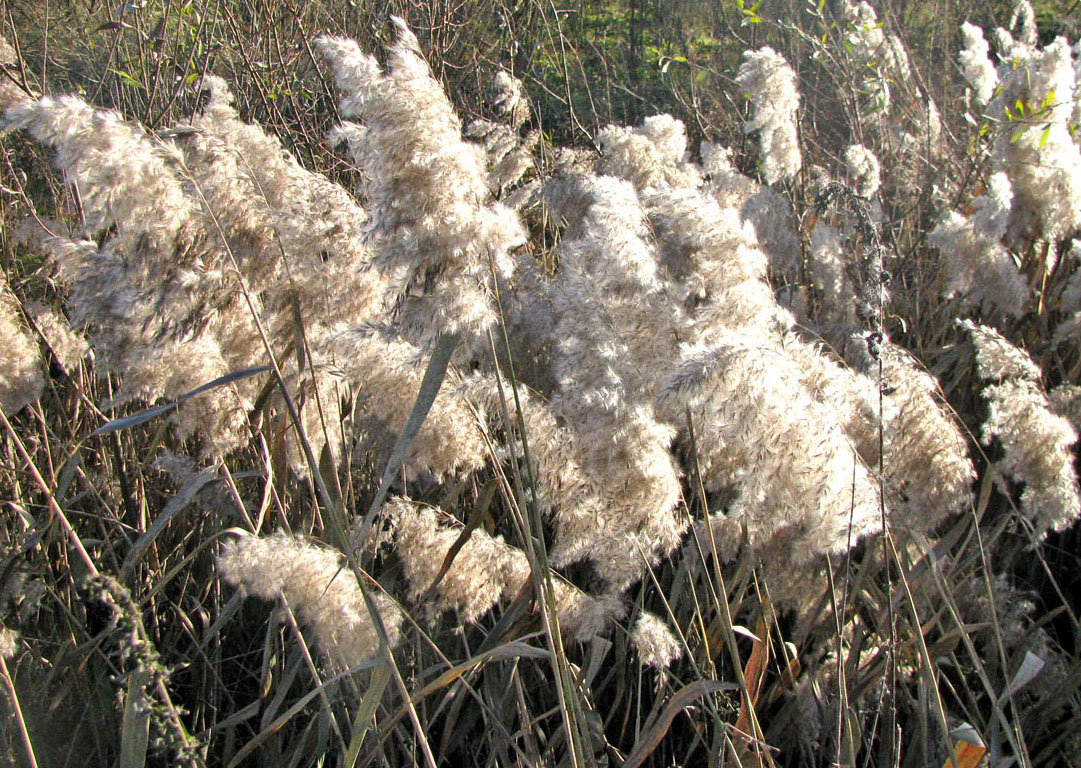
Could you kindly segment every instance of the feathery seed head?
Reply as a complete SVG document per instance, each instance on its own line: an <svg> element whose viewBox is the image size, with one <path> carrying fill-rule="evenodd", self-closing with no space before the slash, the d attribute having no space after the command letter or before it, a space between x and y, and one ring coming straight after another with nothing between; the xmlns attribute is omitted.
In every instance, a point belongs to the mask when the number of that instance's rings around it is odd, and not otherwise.
<svg viewBox="0 0 1081 768"><path fill-rule="evenodd" d="M224 545L216 561L222 577L236 586L243 586L251 593L268 600L283 599L303 623L310 627L321 650L336 664L347 669L374 657L379 651L379 638L355 575L345 566L339 553L294 536L279 533L264 537L246 536ZM370 595L383 623L391 646L400 642L402 616L397 607L378 589L370 589Z"/></svg>

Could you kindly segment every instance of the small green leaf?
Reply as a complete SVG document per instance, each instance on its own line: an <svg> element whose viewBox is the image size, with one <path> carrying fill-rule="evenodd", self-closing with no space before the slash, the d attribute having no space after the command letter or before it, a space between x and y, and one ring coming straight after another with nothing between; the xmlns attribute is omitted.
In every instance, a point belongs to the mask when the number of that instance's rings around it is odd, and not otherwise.
<svg viewBox="0 0 1081 768"><path fill-rule="evenodd" d="M146 90L145 86L130 74L122 70L110 68L107 71L115 75L126 85L132 88Z"/></svg>
<svg viewBox="0 0 1081 768"><path fill-rule="evenodd" d="M1039 148L1043 148L1046 144L1049 138L1052 126L1049 122L1044 128L1041 134L1039 142Z"/></svg>

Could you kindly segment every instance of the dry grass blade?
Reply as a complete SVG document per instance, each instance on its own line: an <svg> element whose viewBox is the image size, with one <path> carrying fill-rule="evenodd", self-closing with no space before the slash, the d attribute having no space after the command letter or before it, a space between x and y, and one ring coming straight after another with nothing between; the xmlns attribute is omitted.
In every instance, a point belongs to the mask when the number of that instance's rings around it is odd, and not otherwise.
<svg viewBox="0 0 1081 768"><path fill-rule="evenodd" d="M326 679L322 683L306 693L281 714L264 725L259 733L239 750L228 764L228 768L237 768L251 754L276 733L291 719L301 712L310 702L322 694L325 687L336 683L347 676L355 673L358 669L352 669ZM374 661L359 665L359 670L377 666L382 662Z"/></svg>
<svg viewBox="0 0 1081 768"><path fill-rule="evenodd" d="M19 734L26 754L27 764L32 768L38 768L39 765L31 737L24 717L17 690L11 677L6 658L0 654L0 675L2 675L5 687L9 696L15 719L18 725Z"/></svg>
<svg viewBox="0 0 1081 768"><path fill-rule="evenodd" d="M150 727L151 711L151 702L146 693L146 686L152 682L149 674L137 670L129 676L124 703L121 733L119 764L121 768L143 768L146 761Z"/></svg>
<svg viewBox="0 0 1081 768"><path fill-rule="evenodd" d="M356 529L355 538L361 544L366 541L370 529L397 474L401 468L406 456L442 386L452 356L459 342L458 334L443 334L439 339L431 355L415 402L406 424L397 438L368 512Z"/></svg>
<svg viewBox="0 0 1081 768"><path fill-rule="evenodd" d="M698 699L722 692L738 690L737 684L710 680L699 680L678 690L653 720L644 724L643 732L634 748L628 755L624 764L624 768L637 768L645 763L664 738L675 719Z"/></svg>
<svg viewBox="0 0 1081 768"><path fill-rule="evenodd" d="M93 431L90 436L96 436L131 428L148 422L162 415L169 413L199 395L219 387L264 373L270 370L270 366L255 366L228 373L187 392L170 402L165 404L144 410L126 417L111 420Z"/></svg>
<svg viewBox="0 0 1081 768"><path fill-rule="evenodd" d="M353 768L358 760L366 735L371 730L380 703L383 699L384 692L391 679L391 672L388 664L380 664L375 667L366 690L361 700L352 728L349 745L343 763L346 768Z"/></svg>
<svg viewBox="0 0 1081 768"><path fill-rule="evenodd" d="M459 681L468 673L490 661L521 658L547 659L550 655L548 651L531 646L524 642L516 640L495 647L477 654L464 663L452 666L441 673L439 677L423 686L410 696L410 704L416 706L435 693ZM407 709L402 707L380 725L381 741L387 739L394 731L395 727L407 714Z"/></svg>
<svg viewBox="0 0 1081 768"><path fill-rule="evenodd" d="M154 521L133 545L127 556L121 569L121 580L129 575L145 551L152 546L155 540L177 515L185 509L205 486L216 480L213 474L206 472L198 472L189 478L174 497L168 502Z"/></svg>
<svg viewBox="0 0 1081 768"><path fill-rule="evenodd" d="M457 538L448 550L433 581L418 601L422 605L428 602L453 565L455 559L459 553L489 513L489 507L499 487L498 482L492 481L485 489L479 497L466 523Z"/></svg>

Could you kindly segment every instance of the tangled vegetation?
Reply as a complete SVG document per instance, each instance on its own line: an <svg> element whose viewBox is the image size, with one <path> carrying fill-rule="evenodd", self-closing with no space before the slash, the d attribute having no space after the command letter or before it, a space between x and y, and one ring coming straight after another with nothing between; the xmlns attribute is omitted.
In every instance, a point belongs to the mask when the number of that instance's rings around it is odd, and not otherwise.
<svg viewBox="0 0 1081 768"><path fill-rule="evenodd" d="M273 5L163 1L69 10L66 29L46 12L11 7L1 45L0 499L0 675L5 683L3 753L11 765L905 765L1069 766L1081 759L1081 647L1077 457L1081 407L1081 44L1052 4L953 9L961 36L942 41L931 4L807 3L677 3L667 24L653 3L396 5L397 16L316 3L299 15Z"/></svg>

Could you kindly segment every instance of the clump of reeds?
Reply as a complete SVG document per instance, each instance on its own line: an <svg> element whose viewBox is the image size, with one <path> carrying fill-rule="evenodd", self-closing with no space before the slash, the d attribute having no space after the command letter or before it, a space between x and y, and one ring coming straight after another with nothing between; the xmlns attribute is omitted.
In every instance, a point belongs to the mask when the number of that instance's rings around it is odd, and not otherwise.
<svg viewBox="0 0 1081 768"><path fill-rule="evenodd" d="M258 686L308 667L323 703L319 739L354 757L367 737L372 760L408 719L425 760L435 762L421 719L458 718L468 697L492 708L480 669L501 660L544 659L561 725L548 750L579 765L616 731L599 717L590 686L626 694L624 666L608 681L600 671L609 653L649 669L650 729L672 726L666 701L719 726L715 749L766 766L771 739L836 753L858 750L857 711L900 706L900 687L918 688L926 745L948 746L946 708L934 666L966 633L963 611L995 623L995 591L1016 596L1008 575L974 560L971 533L994 529L993 548L1020 518L1039 542L1081 517L1076 469L1079 260L1064 244L1081 229L1078 146L1070 131L1076 75L1070 46L999 33L997 68L981 31L967 24L960 63L980 110L1010 120L987 143L989 162L977 191L935 198L937 222L920 235L917 261L899 252L889 195L910 196L936 153L920 154L940 136L936 104L908 89L913 63L868 3L842 3L835 15L867 130L845 137L830 169L805 169L797 71L771 46L747 52L735 83L752 101L742 131L758 135L757 175L740 173L733 149L703 141L696 152L683 123L667 113L598 132L595 152L555 161L531 120L527 87L506 72L496 73L490 116L465 127L410 29L398 18L384 64L345 37L318 37L312 50L334 76L342 121L329 135L360 180L351 190L303 166L278 137L242 119L225 80L206 73L190 83L205 98L186 124L158 131L75 96L36 96L4 83L2 128L48 146L82 216L68 234L40 233L64 312L17 299L0 284L0 406L14 461L22 546L35 541L24 482L56 522L62 554L93 575L95 559L114 565L121 580L89 579L132 626L137 699L175 685L137 621L158 590L137 599L123 578L203 579L193 612L214 603L201 628L181 622L206 656L246 593L273 602L312 642L338 678L365 676L338 701L302 641L281 670L268 632ZM106 411L134 402L168 407L104 424L118 488L100 491L79 452L41 473L31 452L38 435L15 415L44 396L48 359L73 380L85 361L107 386ZM150 519L154 493L128 476L126 427L155 425L137 473L166 470L180 490ZM187 507L211 491L217 501L178 572L159 542ZM997 634L979 641L1003 656L995 682L978 666L982 693L955 700L1004 720L1007 655L1025 647ZM499 699L515 716L483 712L486 724L531 734L513 749L538 752L519 671ZM95 495L110 512L99 533L71 513ZM765 711L815 726L796 740L759 721ZM945 579L989 590L987 599L954 600ZM899 317L890 305L917 306L907 291L934 303L927 316ZM445 629L462 641L466 660L451 659L440 643ZM175 710L162 728L194 755ZM214 706L199 707L203 739L216 739ZM425 697L449 687L435 714L418 712ZM723 700L720 674L737 679L738 702ZM1023 740L994 731L998 743L1025 757ZM248 753L282 725L270 714ZM1052 642L1043 642L1044 663L1067 664ZM5 619L0 656L17 653ZM932 333L922 324L975 316ZM356 716L348 739L335 708ZM874 744L892 750L893 724ZM390 689L399 700L381 726Z"/></svg>

